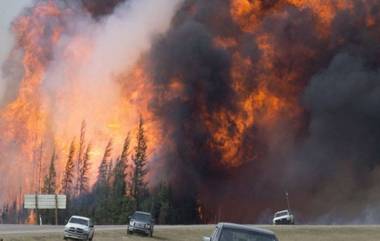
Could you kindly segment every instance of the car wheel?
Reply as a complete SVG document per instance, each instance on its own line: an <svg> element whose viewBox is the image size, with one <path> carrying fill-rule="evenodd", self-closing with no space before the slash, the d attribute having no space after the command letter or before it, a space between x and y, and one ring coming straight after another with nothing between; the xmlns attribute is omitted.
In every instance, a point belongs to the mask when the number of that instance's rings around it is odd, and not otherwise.
<svg viewBox="0 0 380 241"><path fill-rule="evenodd" d="M131 234L129 235L133 234L133 232L129 230L128 229L127 234Z"/></svg>

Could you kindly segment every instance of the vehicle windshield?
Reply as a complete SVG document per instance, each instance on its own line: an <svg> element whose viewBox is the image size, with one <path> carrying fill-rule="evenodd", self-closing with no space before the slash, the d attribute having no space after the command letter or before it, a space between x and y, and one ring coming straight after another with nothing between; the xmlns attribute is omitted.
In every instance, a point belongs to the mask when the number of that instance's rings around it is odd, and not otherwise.
<svg viewBox="0 0 380 241"><path fill-rule="evenodd" d="M220 238L220 241L277 241L276 237L272 235L268 235L259 233L253 231L225 228L222 231Z"/></svg>
<svg viewBox="0 0 380 241"><path fill-rule="evenodd" d="M275 215L275 217L284 216L284 215L288 215L288 211L280 211L282 212L277 212Z"/></svg>
<svg viewBox="0 0 380 241"><path fill-rule="evenodd" d="M134 213L134 216L133 214L132 219L139 221L150 222L151 220L151 215L140 213Z"/></svg>
<svg viewBox="0 0 380 241"><path fill-rule="evenodd" d="M83 219L79 218L72 217L69 221L69 223L72 223L84 225L88 226L88 220Z"/></svg>

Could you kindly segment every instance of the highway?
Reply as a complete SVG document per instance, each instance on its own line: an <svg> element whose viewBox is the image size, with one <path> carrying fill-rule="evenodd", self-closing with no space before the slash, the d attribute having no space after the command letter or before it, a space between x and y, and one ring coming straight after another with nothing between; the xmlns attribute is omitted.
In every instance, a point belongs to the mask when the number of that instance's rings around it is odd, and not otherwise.
<svg viewBox="0 0 380 241"><path fill-rule="evenodd" d="M59 233L63 232L64 226L62 225L57 226L49 225L41 225L43 226L35 225L24 225L8 224L0 225L0 235L3 234L40 234L55 233ZM212 225L156 225L155 228L156 230L165 229L171 229L192 228L210 228ZM96 231L109 231L126 230L126 225L96 225L95 227Z"/></svg>
<svg viewBox="0 0 380 241"><path fill-rule="evenodd" d="M40 226L36 225L16 225L10 224L8 225L0 225L0 234L35 234L58 233L63 232L64 226L58 225L60 226L44 225ZM110 226L106 225L108 226L96 226L96 230L100 231L115 230L121 230L125 229L125 226Z"/></svg>
<svg viewBox="0 0 380 241"><path fill-rule="evenodd" d="M43 226L35 225L0 224L0 234L38 234L57 233L61 233L64 229L63 225L54 226L56 225L41 225ZM296 231L310 229L320 229L324 230L337 229L360 229L367 228L380 230L380 225L283 225L279 226L267 225L252 225L264 228L279 230L291 230ZM155 225L155 230L164 230L162 231L193 229L213 229L215 225L211 224L209 225ZM96 231L119 231L126 230L126 225L95 225Z"/></svg>

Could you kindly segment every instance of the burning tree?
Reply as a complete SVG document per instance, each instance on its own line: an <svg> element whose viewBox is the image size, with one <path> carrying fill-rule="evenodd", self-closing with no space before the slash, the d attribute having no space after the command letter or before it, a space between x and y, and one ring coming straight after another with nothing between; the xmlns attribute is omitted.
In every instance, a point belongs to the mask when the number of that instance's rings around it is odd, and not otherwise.
<svg viewBox="0 0 380 241"><path fill-rule="evenodd" d="M68 199L70 197L73 192L74 176L74 170L75 166L74 162L75 148L75 139L73 139L70 145L69 153L67 159L64 172L63 174L61 191L68 196Z"/></svg>
<svg viewBox="0 0 380 241"><path fill-rule="evenodd" d="M82 163L80 170L79 179L79 196L89 191L89 179L88 174L89 176L90 162L90 158L91 144L88 144L85 151Z"/></svg>
<svg viewBox="0 0 380 241"><path fill-rule="evenodd" d="M129 143L130 145L129 135L128 135L125 140L122 153L120 157L116 160L115 166L113 170L113 183L112 181L113 195L116 197L123 197L127 195L127 177L128 159Z"/></svg>
<svg viewBox="0 0 380 241"><path fill-rule="evenodd" d="M108 176L108 172L109 164L111 161L110 159L112 150L112 141L110 140L107 145L102 159L98 169L98 175L96 184L96 187L100 187L100 188L107 185Z"/></svg>
<svg viewBox="0 0 380 241"><path fill-rule="evenodd" d="M80 195L81 191L81 186L83 186L83 181L82 174L86 174L84 168L88 168L86 167L84 167L83 158L84 158L83 155L86 147L85 147L86 123L85 121L82 121L80 132L79 146L77 155L76 166L76 180L75 195Z"/></svg>
<svg viewBox="0 0 380 241"><path fill-rule="evenodd" d="M147 192L147 184L145 178L147 173L146 164L147 160L147 156L146 149L147 151L146 139L144 129L144 125L142 117L140 115L140 122L139 120L138 130L136 138L136 143L134 156L132 157L134 168L132 179L131 188L131 193L136 202L136 208L138 211L141 207L142 202Z"/></svg>
<svg viewBox="0 0 380 241"><path fill-rule="evenodd" d="M121 156L117 158L115 165L112 171L113 178L111 184L111 215L113 218L112 222L115 223L122 224L128 222L128 215L133 211L132 208L133 207L131 199L127 195L127 181L128 177L127 173L128 163L128 159L130 140L129 134L125 139Z"/></svg>
<svg viewBox="0 0 380 241"><path fill-rule="evenodd" d="M107 145L104 152L103 157L99 166L98 171L98 175L97 180L94 187L94 192L96 204L95 211L95 218L98 223L107 223L111 218L109 215L109 210L110 206L109 205L110 200L109 198L110 190L109 181L108 183L109 177L109 167L111 163L112 141L110 140Z"/></svg>
<svg viewBox="0 0 380 241"><path fill-rule="evenodd" d="M47 176L45 176L44 181L44 185L42 191L43 193L50 194L54 194L57 192L56 179L56 172L55 165L56 155L55 150L53 150Z"/></svg>
<svg viewBox="0 0 380 241"><path fill-rule="evenodd" d="M42 189L42 193L47 194L56 194L57 192L56 179L56 175L55 162L57 158L56 153L54 148L53 151L51 158L49 167L48 172L44 179L44 184ZM48 223L53 224L55 220L55 210L39 210L39 212L42 216L43 220L43 223Z"/></svg>

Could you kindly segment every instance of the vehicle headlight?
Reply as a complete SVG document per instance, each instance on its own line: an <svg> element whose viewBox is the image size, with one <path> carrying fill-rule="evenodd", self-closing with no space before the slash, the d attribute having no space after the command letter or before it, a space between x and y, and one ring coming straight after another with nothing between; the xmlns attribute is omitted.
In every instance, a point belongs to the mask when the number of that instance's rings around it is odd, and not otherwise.
<svg viewBox="0 0 380 241"><path fill-rule="evenodd" d="M150 228L150 224L145 224L146 229L147 228Z"/></svg>

